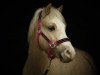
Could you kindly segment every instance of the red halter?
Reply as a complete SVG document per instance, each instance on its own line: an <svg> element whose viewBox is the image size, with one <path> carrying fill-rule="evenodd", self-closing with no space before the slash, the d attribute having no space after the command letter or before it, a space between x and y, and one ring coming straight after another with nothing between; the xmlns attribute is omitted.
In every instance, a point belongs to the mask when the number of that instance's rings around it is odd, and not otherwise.
<svg viewBox="0 0 100 75"><path fill-rule="evenodd" d="M40 35L48 42L49 46L48 53L47 51L48 57L51 61L54 57L55 59L55 55L53 53L52 49L53 49L60 44L67 41L71 41L70 40L69 38L64 38L54 42L49 39L48 38L41 30L41 24L42 26L41 19L41 15L42 11L41 10L38 20L38 27L37 36L38 46L39 44L39 37Z"/></svg>

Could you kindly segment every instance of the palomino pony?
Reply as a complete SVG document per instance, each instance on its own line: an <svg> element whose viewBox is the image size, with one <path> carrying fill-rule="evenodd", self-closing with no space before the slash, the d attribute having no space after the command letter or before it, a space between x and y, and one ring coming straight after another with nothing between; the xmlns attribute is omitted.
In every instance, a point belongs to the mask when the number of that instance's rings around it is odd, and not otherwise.
<svg viewBox="0 0 100 75"><path fill-rule="evenodd" d="M23 75L95 75L95 67L93 61L89 55L87 53L80 50L74 48L71 43L69 39L66 34L65 30L66 26L66 23L61 13L62 9L62 6L58 8L55 8L50 5L52 4L49 4L49 5L43 8L41 8L36 11L34 16L30 24L28 37L29 47L28 57L23 70Z"/></svg>

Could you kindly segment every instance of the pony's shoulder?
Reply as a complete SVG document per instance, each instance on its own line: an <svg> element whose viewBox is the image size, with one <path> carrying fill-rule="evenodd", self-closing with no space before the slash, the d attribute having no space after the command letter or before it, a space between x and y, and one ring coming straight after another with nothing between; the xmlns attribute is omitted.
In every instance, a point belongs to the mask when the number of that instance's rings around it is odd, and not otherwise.
<svg viewBox="0 0 100 75"><path fill-rule="evenodd" d="M86 51L75 48L76 52L76 57L80 58L81 57L85 59L91 66L96 72L96 65L94 60L92 56L87 52ZM82 59L81 58L81 60L82 60Z"/></svg>
<svg viewBox="0 0 100 75"><path fill-rule="evenodd" d="M76 54L79 55L83 56L84 58L88 59L92 58L90 54L87 52L83 50L76 48L75 47Z"/></svg>
<svg viewBox="0 0 100 75"><path fill-rule="evenodd" d="M83 50L75 48L76 54L76 56L81 56L85 58L86 60L90 61L90 59L93 60L90 54L87 52Z"/></svg>

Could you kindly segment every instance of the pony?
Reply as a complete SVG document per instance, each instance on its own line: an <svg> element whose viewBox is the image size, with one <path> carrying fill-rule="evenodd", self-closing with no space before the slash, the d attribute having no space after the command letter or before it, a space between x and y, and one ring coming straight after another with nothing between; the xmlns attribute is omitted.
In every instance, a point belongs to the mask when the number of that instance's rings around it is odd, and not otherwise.
<svg viewBox="0 0 100 75"><path fill-rule="evenodd" d="M50 4L49 4L45 7L37 9L34 15L32 21L31 19L28 35L28 41L29 45L28 56L23 69L23 75L95 75L96 71L96 70L95 66L94 61L90 55L86 52L82 50L80 50L74 47L73 46L66 33L65 30L67 26L67 24L62 14L63 5L62 5L58 8L53 7L50 2Z"/></svg>

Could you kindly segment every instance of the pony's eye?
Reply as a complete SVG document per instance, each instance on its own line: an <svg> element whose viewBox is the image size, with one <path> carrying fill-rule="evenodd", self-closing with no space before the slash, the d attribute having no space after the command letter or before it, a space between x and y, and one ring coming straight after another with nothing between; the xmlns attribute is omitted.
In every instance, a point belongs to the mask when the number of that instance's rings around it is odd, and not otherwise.
<svg viewBox="0 0 100 75"><path fill-rule="evenodd" d="M54 31L55 29L55 27L54 26L50 26L47 28L51 31Z"/></svg>

